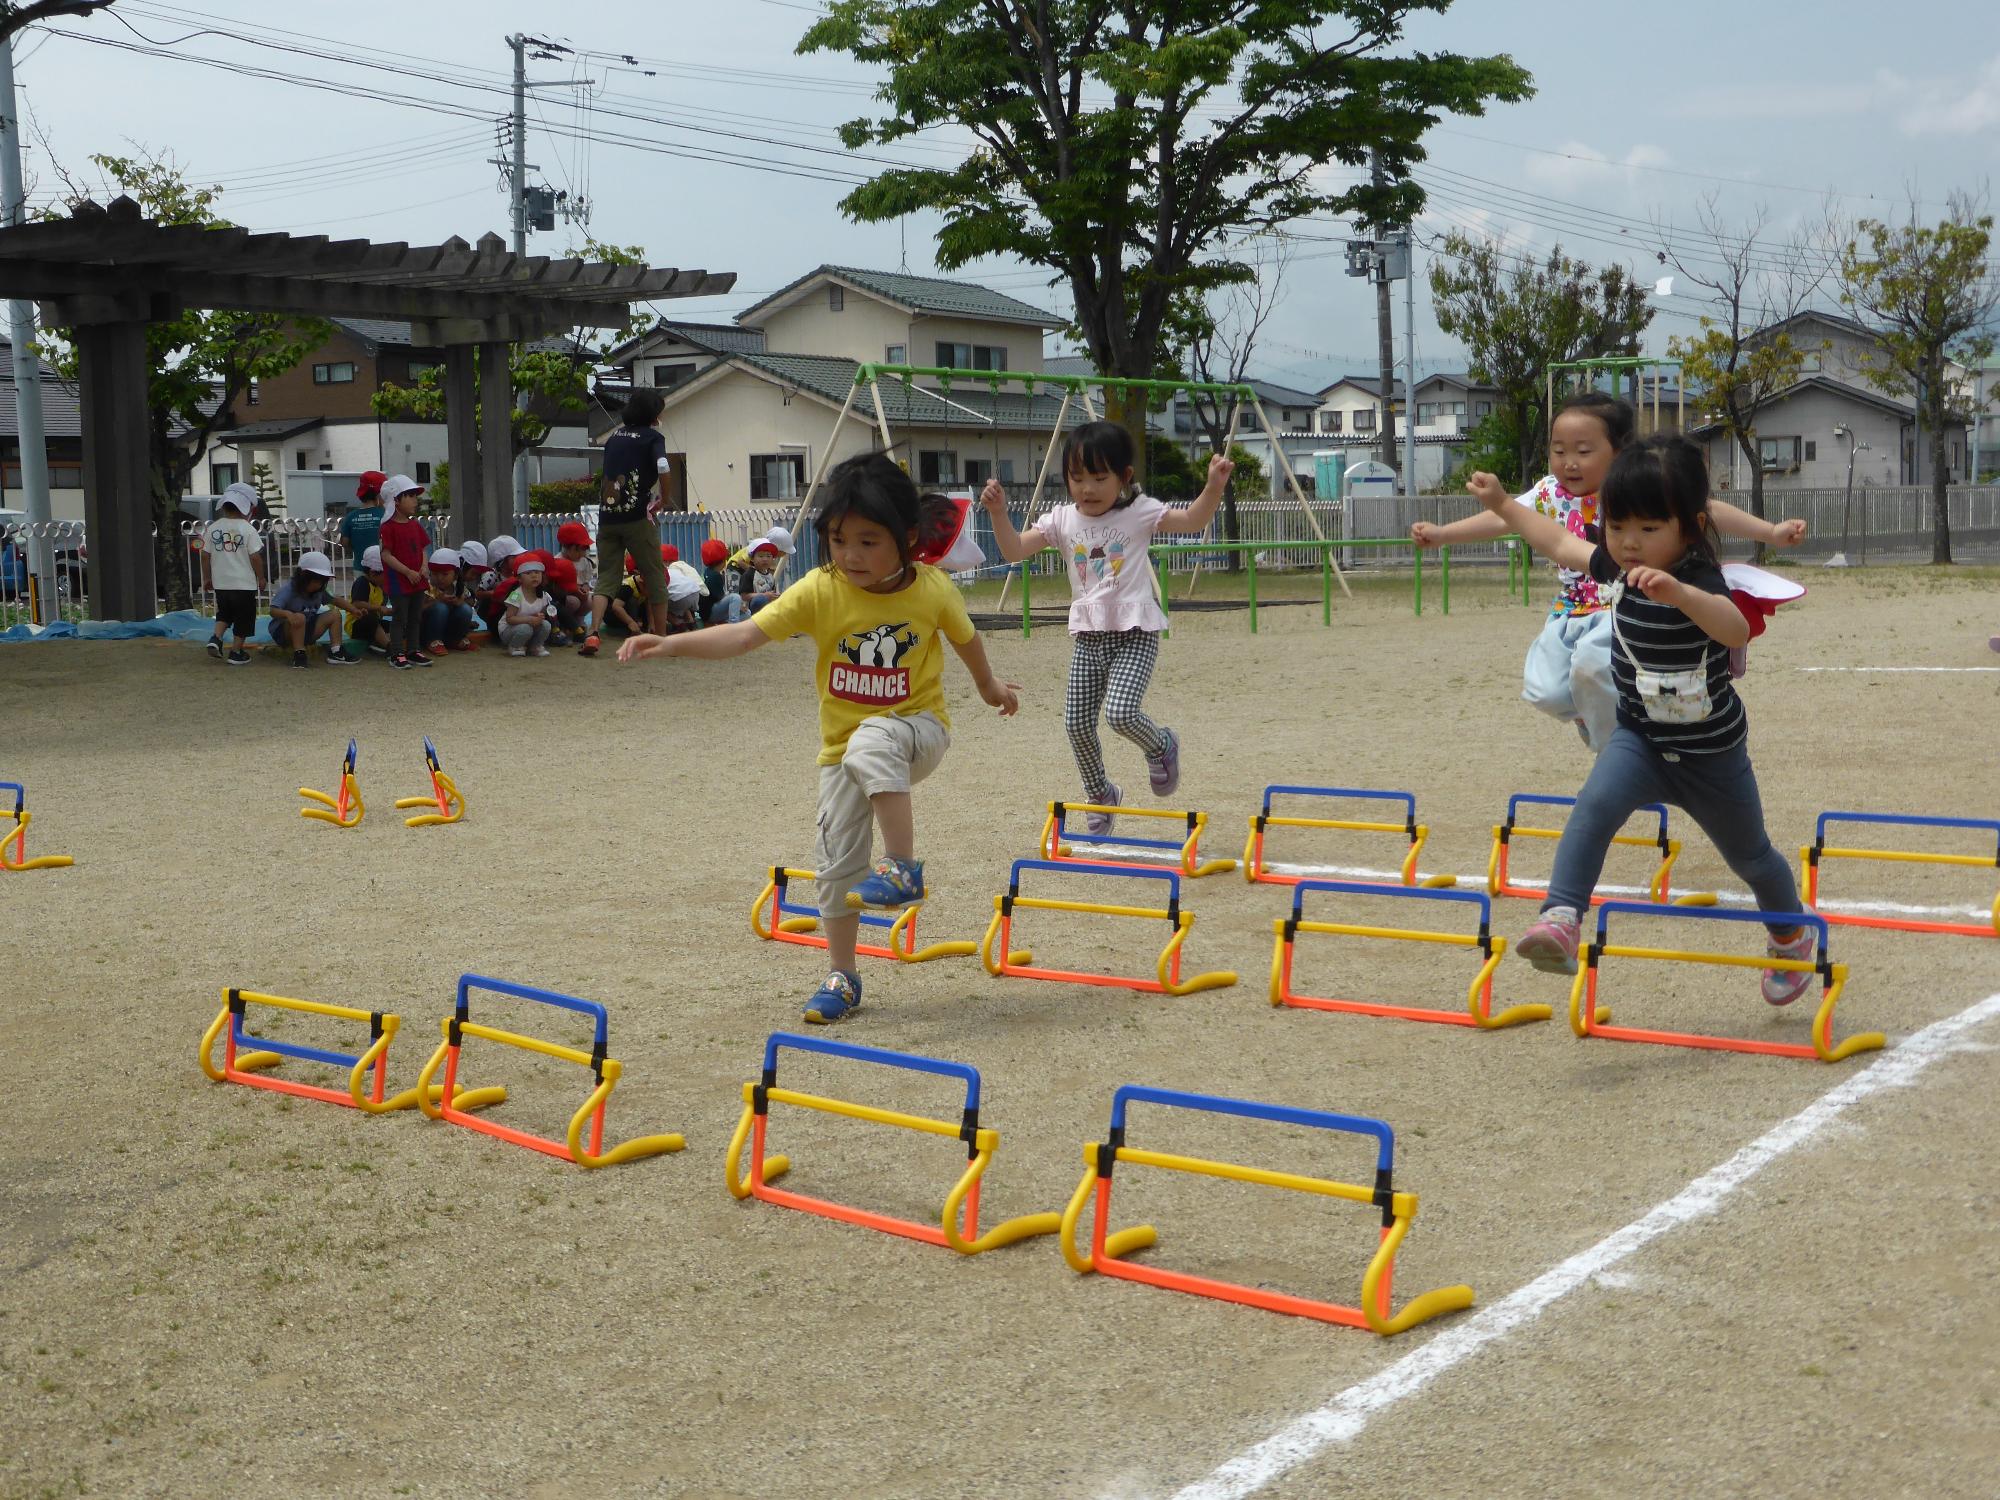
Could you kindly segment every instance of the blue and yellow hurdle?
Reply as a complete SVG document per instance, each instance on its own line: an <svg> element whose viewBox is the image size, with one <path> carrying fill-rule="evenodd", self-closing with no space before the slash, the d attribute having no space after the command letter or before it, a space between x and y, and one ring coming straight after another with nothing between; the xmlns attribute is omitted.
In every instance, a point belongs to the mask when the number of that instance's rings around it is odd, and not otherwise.
<svg viewBox="0 0 2000 1500"><path fill-rule="evenodd" d="M972 1255L1057 1231L1061 1219L1053 1211L1017 1217L979 1232L980 1185L1000 1142L998 1133L980 1124L981 1086L978 1070L957 1062L779 1031L767 1039L760 1081L743 1085L744 1109L730 1143L726 1164L727 1188L738 1201L750 1198ZM967 1164L946 1198L938 1223L923 1223L770 1186L792 1165L785 1155L767 1155L767 1121L772 1102L965 1142ZM778 1054L786 1049L961 1080L966 1086L959 1120L939 1120L779 1087ZM747 1173L741 1164L746 1146L751 1154Z"/></svg>
<svg viewBox="0 0 2000 1500"><path fill-rule="evenodd" d="M0 791L11 790L14 795L12 811L13 826L0 836L0 869L17 872L74 866L74 858L66 855L48 855L31 858L26 855L26 838L32 817L25 804L25 785L18 782L0 780Z"/></svg>
<svg viewBox="0 0 2000 1500"><path fill-rule="evenodd" d="M1382 885L1365 882L1301 879L1294 882L1290 916L1274 920L1275 944L1268 991L1273 1005L1499 1029L1551 1018L1552 1008L1545 1004L1518 1004L1493 1013L1492 990L1495 971L1507 946L1506 939L1491 932L1491 900L1485 893ZM1470 983L1465 1008L1453 1010L1301 995L1293 989L1294 944L1300 933L1435 944L1476 949L1482 962ZM1479 926L1475 934L1308 920L1303 912L1307 894L1316 893L1476 906Z"/></svg>
<svg viewBox="0 0 2000 1500"><path fill-rule="evenodd" d="M608 1011L600 1003L552 991L467 973L458 980L454 1013L442 1021L443 1041L424 1066L418 1078L417 1103L426 1116L466 1127L506 1142L596 1169L684 1149L684 1137L671 1133L634 1138L607 1151L604 1147L606 1103L622 1075L622 1064L608 1056ZM540 1136L473 1115L456 1102L461 1049L467 1037L494 1042L591 1069L596 1084L573 1116L562 1140ZM593 1044L588 1052L475 1022L469 1015L469 996L474 989L586 1016L593 1022ZM441 1065L446 1070L443 1090L432 1089L431 1080ZM587 1125L591 1136L587 1146L582 1138Z"/></svg>
<svg viewBox="0 0 2000 1500"><path fill-rule="evenodd" d="M452 824L462 820L466 810L464 799L452 778L442 770L438 752L427 734L424 738L424 753L432 790L429 796L396 799L394 806L399 810L428 808L432 811L407 817L404 821L407 827L430 826Z"/></svg>
<svg viewBox="0 0 2000 1500"><path fill-rule="evenodd" d="M1012 863L1007 893L995 897L995 913L979 949L984 967L994 977L1026 977L1181 996L1236 984L1238 977L1234 971L1214 971L1181 978L1181 949L1194 923L1194 914L1181 909L1179 871L1152 867L1100 866L1021 858ZM1157 959L1154 978L1105 975L1032 966L1032 950L1011 947L1013 915L1018 910L1040 910L1165 920L1173 930ZM1138 907L1021 896L1021 874L1028 870L1166 882L1169 902L1165 907Z"/></svg>
<svg viewBox="0 0 2000 1500"><path fill-rule="evenodd" d="M1235 870L1237 862L1229 858L1201 859L1198 846L1208 820L1206 812L1058 801L1050 801L1037 853L1049 862L1072 862L1100 868L1154 870L1170 867L1189 879ZM1126 818L1148 818L1182 823L1184 831L1180 838L1153 838L1109 833L1101 834L1080 833L1066 825L1071 813L1100 814ZM1101 846L1172 860L1171 867L1144 860L1078 855L1073 848L1078 844Z"/></svg>
<svg viewBox="0 0 2000 1500"><path fill-rule="evenodd" d="M1524 793L1510 795L1504 824L1494 826L1487 875L1488 894L1541 901L1547 897L1546 887L1513 884L1509 878L1509 851L1516 839L1560 840L1563 829L1520 824L1519 809L1525 805L1575 807L1575 796ZM1634 810L1655 816L1657 829L1650 837L1622 834L1613 837L1614 845L1659 849L1660 861L1649 882L1648 891L1652 902L1690 907L1714 906L1717 899L1713 893L1692 893L1676 898L1671 894L1671 872L1681 850L1681 843L1668 835L1668 807L1658 802ZM1594 906L1611 898L1595 894L1589 899Z"/></svg>
<svg viewBox="0 0 2000 1500"><path fill-rule="evenodd" d="M1800 848L1801 882L1806 906L1817 910L1821 863L1832 859L1940 865L1988 869L2000 868L2000 821L1939 816L1825 811L1816 820L1813 844ZM1995 853L1990 856L1827 846L1829 824L1838 823L1973 830L1995 836ZM2000 894L1996 894L1987 923L1938 922L1905 917L1821 912L1827 922L1839 924L1911 932L1951 934L1987 938L2000 937Z"/></svg>
<svg viewBox="0 0 2000 1500"><path fill-rule="evenodd" d="M1372 1118L1128 1084L1115 1091L1107 1140L1082 1148L1086 1171L1061 1218L1060 1243L1066 1262L1079 1273L1097 1272L1112 1277L1391 1336L1474 1303L1474 1291L1464 1284L1433 1290L1413 1299L1400 1313L1390 1314L1393 1260L1418 1212L1417 1195L1394 1189L1394 1137L1387 1123ZM1127 1257L1158 1242L1157 1232L1150 1224L1110 1232L1111 1185L1115 1166L1121 1162L1300 1192L1375 1207L1382 1213L1377 1247L1364 1272L1358 1305L1346 1306L1132 1262ZM1377 1143L1377 1165L1373 1187L1127 1146L1127 1107L1138 1102L1366 1136ZM1088 1254L1077 1249L1074 1231L1094 1191L1095 1203Z"/></svg>
<svg viewBox="0 0 2000 1500"><path fill-rule="evenodd" d="M386 1093L387 1053L401 1023L396 1014L225 987L222 1008L201 1039L198 1057L203 1073L213 1081L234 1083L381 1114L419 1106L419 1088L411 1088L389 1098ZM250 1034L244 1029L250 1005L283 1011L369 1025L369 1047L356 1054ZM291 1058L348 1069L348 1084L344 1090L260 1075ZM458 1091L453 1098L453 1107L464 1112L503 1101L505 1088ZM218 1068L213 1055L217 1040L224 1041L223 1061ZM434 1103L443 1093L425 1079L422 1083Z"/></svg>
<svg viewBox="0 0 2000 1500"><path fill-rule="evenodd" d="M1882 1049L1886 1039L1881 1032L1858 1033L1835 1045L1832 1039L1832 1013L1848 978L1847 965L1828 961L1828 926L1821 915L1649 905L1637 902L1606 902L1598 908L1595 938L1584 951L1584 963L1574 981L1569 1004L1572 1031L1580 1038L1588 1037L1837 1062L1861 1052ZM1600 963L1605 956L1696 963L1719 966L1812 973L1821 978L1822 997L1812 1024L1811 1046L1610 1025L1612 1010L1598 1005ZM1814 928L1819 936L1813 960L1612 945L1607 934L1611 915L1620 914Z"/></svg>
<svg viewBox="0 0 2000 1500"><path fill-rule="evenodd" d="M1250 818L1250 834L1241 865L1246 881L1289 885L1307 877L1274 872L1265 861L1266 832L1272 828L1293 828L1397 834L1405 839L1406 847L1398 878L1402 886L1418 885L1417 862L1431 829L1417 820L1414 793L1357 788L1273 785L1265 787L1259 813ZM1327 801L1387 802L1399 805L1402 812L1401 822L1305 817L1274 813L1274 797L1310 797ZM1456 884L1456 876L1445 874L1428 877L1421 883L1428 888L1447 888Z"/></svg>
<svg viewBox="0 0 2000 1500"><path fill-rule="evenodd" d="M761 939L823 949L829 945L821 931L818 910L790 898L788 892L791 881L817 881L816 871L771 865L767 882L753 903L750 915L751 931ZM918 948L916 930L920 905L911 905L892 915L863 911L858 914L862 928L883 931L887 941L880 943L857 942L857 954L916 964L946 957L977 955L980 945L967 940L945 940Z"/></svg>
<svg viewBox="0 0 2000 1500"><path fill-rule="evenodd" d="M344 756L336 794L331 795L309 788L298 788L298 795L316 805L299 808L301 817L348 829L357 825L366 814L356 775L358 752L357 742L351 737Z"/></svg>

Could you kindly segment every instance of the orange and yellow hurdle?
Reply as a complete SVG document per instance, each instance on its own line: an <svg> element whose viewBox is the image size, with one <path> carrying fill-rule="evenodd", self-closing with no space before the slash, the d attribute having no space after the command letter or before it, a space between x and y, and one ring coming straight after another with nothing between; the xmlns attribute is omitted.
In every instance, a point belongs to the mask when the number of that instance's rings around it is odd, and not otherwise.
<svg viewBox="0 0 2000 1500"><path fill-rule="evenodd" d="M1415 794L1401 791L1384 791L1356 788L1273 785L1265 787L1259 813L1250 818L1250 833L1241 864L1246 881L1290 885L1306 877L1276 872L1265 861L1266 832L1271 828L1293 828L1398 834L1407 841L1398 876L1402 886L1418 885L1417 862L1431 830L1416 820ZM1402 822L1300 817L1273 813L1273 798L1280 796L1309 797L1336 801L1387 802L1401 804L1403 816ZM1425 878L1421 883L1428 888L1447 888L1456 885L1456 875L1442 874Z"/></svg>
<svg viewBox="0 0 2000 1500"><path fill-rule="evenodd" d="M298 788L298 795L315 805L299 808L300 817L344 828L356 827L365 815L365 806L360 795L356 773L358 749L355 739L351 738L344 756L336 794L331 795L309 788Z"/></svg>
<svg viewBox="0 0 2000 1500"><path fill-rule="evenodd" d="M443 1041L419 1073L417 1103L427 1117L460 1125L536 1152L569 1160L589 1169L611 1166L683 1149L685 1141L678 1133L636 1137L607 1151L604 1146L605 1106L623 1071L620 1062L608 1056L608 1013L602 1004L546 990L467 973L458 980L455 1011L442 1022ZM467 1037L486 1040L590 1068L596 1081L593 1090L571 1118L564 1139L547 1138L478 1117L449 1100L458 1100L457 1084L462 1044ZM594 1023L592 1051L587 1052L478 1023L469 1017L469 995L473 988L588 1016ZM441 1065L446 1070L443 1091L433 1090L429 1084Z"/></svg>
<svg viewBox="0 0 2000 1500"><path fill-rule="evenodd" d="M977 1069L954 1062L780 1031L767 1039L760 1082L743 1085L744 1109L729 1145L725 1182L738 1201L751 1198L951 1250L969 1256L1058 1231L1060 1217L1052 1211L1012 1218L981 1233L978 1225L981 1182L998 1147L999 1135L979 1123L981 1085ZM968 1163L947 1196L938 1222L923 1223L770 1186L791 1167L788 1156L766 1154L769 1106L774 1102L965 1142ZM966 1093L959 1121L938 1120L779 1087L778 1056L781 1048L964 1080ZM750 1155L747 1172L742 1164L746 1145Z"/></svg>
<svg viewBox="0 0 2000 1500"><path fill-rule="evenodd" d="M1180 906L1180 872L1153 867L1093 866L1063 861L1020 859L1013 862L1007 893L995 897L995 914L980 946L981 960L988 973L996 977L1025 977L1162 994L1183 995L1234 985L1239 977L1234 971L1213 971L1182 978L1181 951L1195 918ZM1022 909L1056 911L1149 919L1165 919L1173 929L1156 962L1154 977L1105 975L1032 966L1033 950L1012 948L1013 913ZM1021 896L1021 875L1031 869L1059 873L1163 881L1169 886L1168 906L1162 908L1138 907Z"/></svg>
<svg viewBox="0 0 2000 1500"><path fill-rule="evenodd" d="M2000 821L1949 817L1829 811L1818 815L1813 843L1800 850L1802 884L1806 905L1817 910L1821 863L1830 859L1929 864L1990 869L2000 868ZM1833 822L1978 830L1995 836L1995 854L1990 856L1829 847L1826 842L1828 825ZM1981 923L1925 921L1910 917L1821 912L1829 923L1912 932L1952 934L1986 938L2000 937L2000 894L1995 895L1988 921Z"/></svg>
<svg viewBox="0 0 2000 1500"><path fill-rule="evenodd" d="M424 739L425 758L432 789L430 796L397 799L393 805L399 810L425 808L433 810L408 817L404 820L407 827L446 825L461 821L465 814L465 801L452 778L443 771L437 751L427 734Z"/></svg>
<svg viewBox="0 0 2000 1500"><path fill-rule="evenodd" d="M1584 951L1584 962L1573 983L1569 1006L1572 1031L1580 1038L1593 1037L1694 1048L1837 1062L1861 1052L1882 1049L1886 1040L1881 1032L1858 1033L1835 1045L1832 1036L1832 1015L1848 978L1847 965L1828 961L1828 927L1820 915L1650 905L1636 902L1607 902L1598 907L1596 936ZM1708 965L1813 973L1822 979L1822 997L1812 1024L1810 1045L1613 1026L1611 1009L1598 1005L1600 960L1605 957L1694 962ZM1819 938L1812 960L1698 952L1615 945L1608 943L1608 920L1613 913L1816 928Z"/></svg>
<svg viewBox="0 0 2000 1500"><path fill-rule="evenodd" d="M1485 893L1391 886L1366 882L1298 879L1289 916L1274 920L1275 944L1268 991L1273 1005L1499 1029L1551 1018L1552 1008L1545 1004L1518 1004L1493 1013L1492 989L1495 971L1507 946L1505 938L1491 933L1491 900ZM1300 995L1293 988L1294 944L1299 933L1426 943L1477 949L1482 961L1468 988L1464 1009L1445 1009ZM1304 900L1310 892L1468 904L1478 907L1479 923L1477 935L1308 920L1304 916Z"/></svg>
<svg viewBox="0 0 2000 1500"><path fill-rule="evenodd" d="M766 940L824 949L828 940L819 933L820 919L817 911L789 898L789 885L793 880L816 881L815 871L772 865L767 882L751 907L750 923L753 934ZM861 927L884 930L886 943L856 943L857 954L915 964L955 956L973 956L979 952L978 944L965 940L948 940L917 947L916 928L919 906L911 905L892 916L864 911L859 914Z"/></svg>
<svg viewBox="0 0 2000 1500"><path fill-rule="evenodd" d="M1494 827L1487 874L1488 894L1541 901L1547 897L1546 888L1512 883L1509 877L1510 848L1514 840L1525 838L1559 840L1563 830L1519 824L1517 811L1524 804L1573 808L1576 797L1541 794L1513 794L1509 799L1505 822ZM1650 837L1619 834L1611 841L1617 845L1658 848L1661 858L1647 886L1652 902L1685 906L1713 906L1718 898L1712 893L1693 893L1676 898L1671 894L1671 872L1681 850L1680 842L1668 835L1668 812L1664 803L1642 805L1637 811L1653 814L1657 819L1656 833ZM1610 898L1595 894L1590 899L1594 906Z"/></svg>
<svg viewBox="0 0 2000 1500"><path fill-rule="evenodd" d="M1038 853L1049 862L1071 862L1103 868L1147 870L1171 867L1189 879L1235 870L1237 861L1227 858L1202 859L1198 848L1208 820L1205 812L1052 801L1043 827ZM1066 825L1071 812L1169 820L1184 824L1184 836L1175 840L1107 833L1101 834L1079 833ZM1145 860L1075 854L1076 843L1173 859L1173 865L1164 866Z"/></svg>
<svg viewBox="0 0 2000 1500"><path fill-rule="evenodd" d="M17 872L74 866L74 858L66 855L48 855L31 858L26 855L26 838L32 816L25 806L25 786L20 782L0 781L0 790L12 790L14 794L12 813L14 826L0 837L0 869Z"/></svg>
<svg viewBox="0 0 2000 1500"><path fill-rule="evenodd" d="M1115 1092L1107 1141L1084 1145L1085 1173L1062 1216L1059 1241L1066 1261L1075 1271L1103 1275L1390 1336L1474 1303L1471 1287L1458 1285L1425 1292L1395 1314L1390 1313L1393 1261L1418 1211L1417 1195L1393 1189L1393 1132L1385 1122L1369 1118L1128 1084ZM1112 1177L1116 1163L1141 1165L1311 1194L1380 1208L1382 1226L1376 1249L1363 1274L1359 1304L1347 1306L1133 1262L1127 1257L1158 1242L1157 1230L1147 1224L1113 1232L1109 1230ZM1127 1107L1135 1101L1367 1136L1377 1141L1377 1170L1373 1187L1135 1148L1125 1144ZM1075 1230L1094 1191L1095 1203L1088 1251L1077 1249Z"/></svg>

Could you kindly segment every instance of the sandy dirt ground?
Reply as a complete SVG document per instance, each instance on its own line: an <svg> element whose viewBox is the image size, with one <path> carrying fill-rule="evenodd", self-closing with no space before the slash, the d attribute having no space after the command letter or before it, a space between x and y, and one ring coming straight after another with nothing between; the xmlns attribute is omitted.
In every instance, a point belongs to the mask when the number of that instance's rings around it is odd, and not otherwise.
<svg viewBox="0 0 2000 1500"><path fill-rule="evenodd" d="M428 672L225 670L188 645L17 646L0 654L11 727L0 774L29 784L33 851L74 854L75 869L0 876L10 940L0 1037L0 1496L1165 1496L1439 1336L1449 1319L1392 1340L1069 1271L1049 1238L972 1258L728 1196L722 1155L767 1033L797 1028L819 955L756 941L746 919L766 864L810 859L814 704L803 645L716 666L456 658ZM1727 1199L1271 1484L1273 1496L1989 1496L2000 1490L1998 1022L1904 1088L1881 1091ZM1399 1182L1423 1203L1395 1277L1399 1295L1465 1280L1487 1305L1625 1226L1863 1067L1577 1040L1560 1021L1496 1033L1270 1007L1263 984L1285 891L1225 875L1189 884L1189 965L1240 970L1237 987L1181 999L985 976L974 960L867 968L867 1007L838 1037L976 1064L1002 1145L986 1183L985 1220L1062 1207L1120 1083L1147 1083L1383 1117L1399 1132ZM1519 665L1540 613L1466 586L1447 620L1372 591L1322 629L1314 609L1185 617L1168 643L1150 704L1186 741L1185 803L1212 813L1211 853L1232 854L1267 782L1411 788L1433 833L1424 868L1478 874L1511 791L1574 792L1587 767L1575 735L1518 702ZM1754 652L1745 691L1770 828L1789 851L1828 807L1994 816L2000 674L1798 671L1807 666L1991 668L2000 601L1993 574L1824 576ZM467 969L603 1000L626 1075L610 1105L610 1137L680 1130L686 1152L594 1173L413 1115L375 1117L203 1079L195 1048L226 984L399 1012L391 1083L410 1084ZM1012 858L1030 854L1048 797L1078 794L1061 726L1065 636L987 637L1026 705L1011 723L982 712L952 663L958 740L916 807L933 890L927 937L978 937ZM1366 1208L1132 1167L1118 1176L1117 1220L1159 1225L1155 1263L1351 1303L1376 1232ZM2000 990L2000 943L1836 928L1834 954L1854 971L1837 1027L1905 1037ZM799 1189L929 1219L964 1159L955 1143L778 1107L771 1128ZM1623 1020L1801 1041L1808 1008L1772 1012L1749 972L1607 960L1606 995ZM1132 1143L1368 1181L1369 1151L1322 1133L1140 1109ZM1321 993L1449 1005L1470 975L1456 952L1301 938L1300 983ZM496 1119L557 1133L587 1092L581 1068L469 1043L466 1080L511 1086ZM1160 924L1026 913L1021 938L1057 965L1148 971ZM1828 894L1970 908L1993 900L1995 872L1851 864L1829 876ZM787 1085L955 1119L953 1085L815 1059L785 1063ZM405 830L388 803L422 790L421 736L434 736L472 805L459 827ZM347 736L359 737L366 822L343 832L298 819L295 787L332 787ZM1394 839L1297 833L1273 858L1390 867ZM572 1043L580 1027L515 1001L479 1001L475 1016ZM1681 817L1683 890L1737 885ZM1498 995L1561 1002L1567 986L1508 960ZM274 1022L272 1034L351 1047L335 1023ZM1495 925L1518 937L1533 904L1501 901ZM1731 926L1702 945L1751 952L1756 930ZM1642 881L1646 856L1623 850L1606 879ZM1137 752L1118 745L1113 775L1143 787Z"/></svg>

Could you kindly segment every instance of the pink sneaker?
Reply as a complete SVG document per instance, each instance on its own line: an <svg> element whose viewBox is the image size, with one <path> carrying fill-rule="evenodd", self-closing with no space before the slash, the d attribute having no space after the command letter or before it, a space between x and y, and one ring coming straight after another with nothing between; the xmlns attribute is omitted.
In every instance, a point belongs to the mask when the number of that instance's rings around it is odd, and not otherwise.
<svg viewBox="0 0 2000 1500"><path fill-rule="evenodd" d="M1542 912L1539 919L1529 927L1515 946L1516 953L1528 959L1536 970L1572 975L1576 974L1580 929L1579 915L1575 910L1567 907L1553 907Z"/></svg>
<svg viewBox="0 0 2000 1500"><path fill-rule="evenodd" d="M1811 970L1767 970L1762 973L1761 988L1762 998L1773 1006L1789 1005L1810 987L1816 975ZM1790 939L1780 940L1772 937L1767 946L1767 957L1811 961L1816 954L1816 935L1814 929L1800 926Z"/></svg>
<svg viewBox="0 0 2000 1500"><path fill-rule="evenodd" d="M1102 836L1111 833L1115 822L1115 815L1107 813L1090 812L1085 814L1085 831L1088 836ZM1122 805L1122 792L1118 785L1107 783L1108 790L1104 805L1117 806Z"/></svg>

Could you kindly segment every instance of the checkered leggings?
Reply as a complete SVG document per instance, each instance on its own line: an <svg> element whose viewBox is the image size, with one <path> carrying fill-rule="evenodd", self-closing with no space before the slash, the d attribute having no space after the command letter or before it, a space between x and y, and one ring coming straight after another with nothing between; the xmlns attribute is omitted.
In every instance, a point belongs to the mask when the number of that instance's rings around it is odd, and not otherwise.
<svg viewBox="0 0 2000 1500"><path fill-rule="evenodd" d="M1136 744L1149 755L1164 754L1169 742L1165 731L1145 714L1142 705L1159 653L1159 633L1140 628L1119 632L1079 632L1073 635L1073 655L1065 702L1065 728L1089 799L1108 798L1110 788L1097 727L1100 711L1114 732Z"/></svg>

